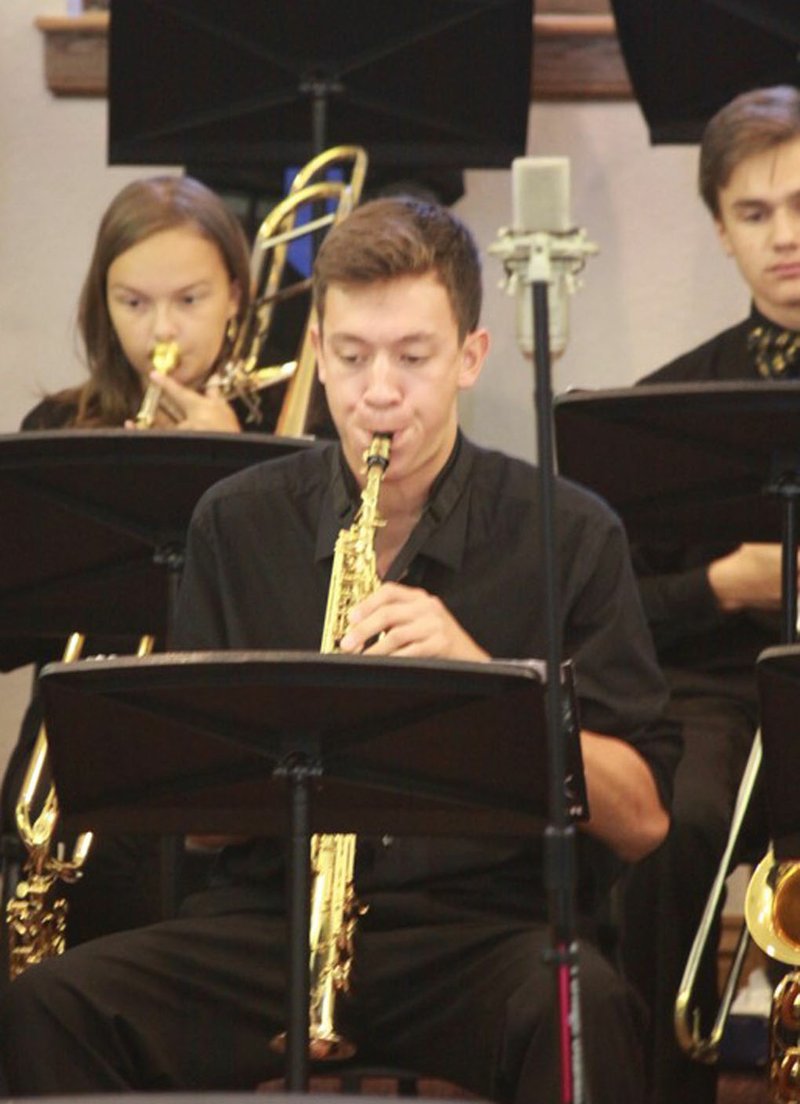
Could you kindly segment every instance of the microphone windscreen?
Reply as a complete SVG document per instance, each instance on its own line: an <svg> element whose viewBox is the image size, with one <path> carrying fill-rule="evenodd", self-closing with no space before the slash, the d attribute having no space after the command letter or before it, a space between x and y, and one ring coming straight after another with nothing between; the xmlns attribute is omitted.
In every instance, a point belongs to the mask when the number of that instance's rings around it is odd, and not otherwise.
<svg viewBox="0 0 800 1104"><path fill-rule="evenodd" d="M569 159L562 157L521 157L512 160L512 230L519 233L546 232L555 233L569 231L572 227L570 216L570 190Z"/></svg>

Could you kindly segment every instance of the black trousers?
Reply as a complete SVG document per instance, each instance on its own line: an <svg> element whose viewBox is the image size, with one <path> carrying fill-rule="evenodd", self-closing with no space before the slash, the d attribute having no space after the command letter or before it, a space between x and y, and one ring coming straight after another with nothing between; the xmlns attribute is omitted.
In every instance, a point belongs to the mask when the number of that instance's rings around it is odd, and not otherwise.
<svg viewBox="0 0 800 1104"><path fill-rule="evenodd" d="M282 1075L282 1058L271 1053L267 1041L284 1026L285 920L259 911L226 911L214 896L200 894L188 903L192 914L136 931L112 935L83 945L26 971L0 997L0 1048L11 1095L163 1090L252 1090L260 1081ZM343 1028L358 1046L360 1060L398 1065L451 1080L488 1098L525 1104L555 1104L560 1099L555 988L552 968L542 960L547 940L545 926L441 905L418 894L374 894L359 931L351 996L344 1007ZM594 947L584 942L579 951L585 1070L592 1104L641 1104L644 1011L629 986Z"/></svg>
<svg viewBox="0 0 800 1104"><path fill-rule="evenodd" d="M651 1104L715 1104L717 1068L690 1060L678 1046L674 1028L674 1003L686 963L729 832L729 827L740 779L753 738L753 720L747 709L730 699L675 694L670 710L683 724L684 750L675 778L671 828L665 843L644 861L630 868L622 882L622 928L620 948L624 973L642 995L650 1011L651 1027L646 1058ZM718 926L713 930L696 988L696 1000L701 1011L704 1031L709 1030L718 1006L717 971Z"/></svg>

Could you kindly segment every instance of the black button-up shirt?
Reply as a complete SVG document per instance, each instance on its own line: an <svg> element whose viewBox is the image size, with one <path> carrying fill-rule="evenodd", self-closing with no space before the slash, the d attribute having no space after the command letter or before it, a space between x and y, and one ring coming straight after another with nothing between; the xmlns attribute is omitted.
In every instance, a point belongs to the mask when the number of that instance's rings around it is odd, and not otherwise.
<svg viewBox="0 0 800 1104"><path fill-rule="evenodd" d="M177 646L188 649L319 649L334 547L338 531L351 523L360 495L336 443L248 469L218 484L199 503L190 531L176 624ZM546 654L537 470L524 462L477 447L460 436L452 456L435 484L423 515L386 575L437 595L469 634L494 658L540 658ZM582 727L628 739L647 761L666 806L679 750L678 734L659 717L667 696L643 617L621 526L603 502L584 490L559 479L556 496L558 557L564 653L574 661ZM372 840L359 854L359 889L363 897L371 886L423 887L444 896L529 911L532 895L541 899L539 842L477 839L402 839L384 847ZM236 881L263 885L278 869L275 847L264 843L234 850L226 858L226 870ZM610 856L602 846L584 839L581 846L594 852L583 872L585 888L593 883L589 868L604 869L600 881L606 883Z"/></svg>

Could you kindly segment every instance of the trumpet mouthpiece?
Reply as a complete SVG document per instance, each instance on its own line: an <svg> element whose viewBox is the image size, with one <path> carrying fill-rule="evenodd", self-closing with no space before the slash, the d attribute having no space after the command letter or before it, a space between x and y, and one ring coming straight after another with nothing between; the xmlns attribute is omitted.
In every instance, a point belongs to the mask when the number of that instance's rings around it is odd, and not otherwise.
<svg viewBox="0 0 800 1104"><path fill-rule="evenodd" d="M163 375L173 371L179 362L180 358L180 350L176 341L156 343L151 354L151 359L154 370Z"/></svg>

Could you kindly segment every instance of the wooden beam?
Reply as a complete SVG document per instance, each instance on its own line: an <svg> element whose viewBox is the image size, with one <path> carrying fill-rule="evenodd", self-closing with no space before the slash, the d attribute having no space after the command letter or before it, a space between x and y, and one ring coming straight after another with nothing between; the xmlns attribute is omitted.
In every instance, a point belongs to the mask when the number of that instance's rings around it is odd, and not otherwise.
<svg viewBox="0 0 800 1104"><path fill-rule="evenodd" d="M538 100L555 100L632 98L632 90L618 40L613 16L586 14L541 14L534 17L534 41L532 65L531 98Z"/></svg>
<svg viewBox="0 0 800 1104"><path fill-rule="evenodd" d="M107 92L108 68L108 35L109 15L105 12L88 12L78 16L39 16L34 23L44 36L44 70L47 87L55 96L105 96Z"/></svg>
<svg viewBox="0 0 800 1104"><path fill-rule="evenodd" d="M630 98L632 94L611 14L553 14L545 12L534 16L534 37L531 96L537 100ZM45 75L47 86L55 96L105 96L107 91L109 13L97 11L77 16L40 16L34 22L44 37Z"/></svg>

